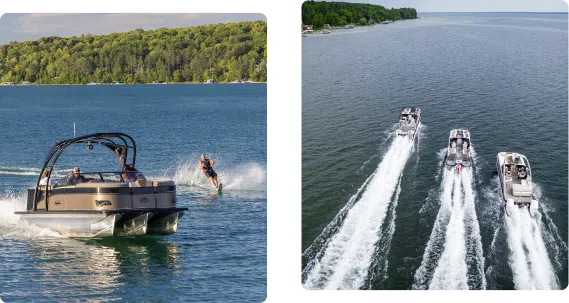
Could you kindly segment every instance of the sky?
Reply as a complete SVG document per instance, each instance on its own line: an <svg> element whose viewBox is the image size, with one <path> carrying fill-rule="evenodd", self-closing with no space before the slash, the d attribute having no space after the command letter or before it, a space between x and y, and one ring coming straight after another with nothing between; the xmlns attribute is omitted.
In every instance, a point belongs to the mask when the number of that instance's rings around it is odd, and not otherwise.
<svg viewBox="0 0 569 303"><path fill-rule="evenodd" d="M42 37L51 36L70 37L85 34L99 35L117 32L124 32L140 28L145 30L156 29L161 27L176 28L207 24L259 20L267 20L263 14L4 14L0 19L0 45L6 44L12 41L20 41L36 40Z"/></svg>
<svg viewBox="0 0 569 303"><path fill-rule="evenodd" d="M409 7L416 8L418 12L506 12L510 11L533 12L567 12L568 6L566 2L562 0L338 0L348 2L378 4L388 8L397 7Z"/></svg>

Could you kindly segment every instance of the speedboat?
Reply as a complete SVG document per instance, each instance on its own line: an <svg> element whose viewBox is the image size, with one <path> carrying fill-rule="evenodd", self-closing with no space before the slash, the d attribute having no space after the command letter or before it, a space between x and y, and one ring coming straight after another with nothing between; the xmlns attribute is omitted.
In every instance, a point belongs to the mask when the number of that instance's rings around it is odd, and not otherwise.
<svg viewBox="0 0 569 303"><path fill-rule="evenodd" d="M177 231L179 220L188 209L177 207L176 200L176 184L170 180L147 180L141 172L135 169L136 153L136 145L132 137L122 133L96 133L57 142L48 152L34 188L28 189L26 211L15 212L23 221L56 231L65 236L82 237L134 236L148 234L171 234ZM75 179L69 175L56 180L54 169L60 156L70 145L84 144L90 151L96 146L110 149L118 159L121 169L116 171L75 172ZM80 178L80 182L75 182L76 178Z"/></svg>
<svg viewBox="0 0 569 303"><path fill-rule="evenodd" d="M414 107L402 108L400 115L399 120L396 127L396 134L402 136L409 136L413 140L417 132L419 125L421 116L420 118L421 109Z"/></svg>
<svg viewBox="0 0 569 303"><path fill-rule="evenodd" d="M307 35L315 33L314 32L314 31L310 29L305 29L307 30L303 30L302 33L303 35Z"/></svg>
<svg viewBox="0 0 569 303"><path fill-rule="evenodd" d="M531 171L529 162L525 156L521 154L512 152L501 152L497 154L497 169L500 180L501 191L505 204L506 213L510 216L515 206L529 206L530 213L533 215L538 211L538 201L533 199L533 189Z"/></svg>
<svg viewBox="0 0 569 303"><path fill-rule="evenodd" d="M449 138L447 155L446 160L446 165L448 169L456 168L457 173L460 173L463 166L468 167L472 166L472 160L471 143L470 132L467 130L458 129L454 129L450 131Z"/></svg>
<svg viewBox="0 0 569 303"><path fill-rule="evenodd" d="M328 30L322 30L322 32L320 33L324 34L328 34L332 33Z"/></svg>

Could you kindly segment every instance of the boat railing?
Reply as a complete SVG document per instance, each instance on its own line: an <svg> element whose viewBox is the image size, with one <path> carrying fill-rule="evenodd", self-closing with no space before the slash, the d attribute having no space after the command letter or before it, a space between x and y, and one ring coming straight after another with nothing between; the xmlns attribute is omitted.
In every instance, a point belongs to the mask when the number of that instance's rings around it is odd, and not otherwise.
<svg viewBox="0 0 569 303"><path fill-rule="evenodd" d="M133 182L139 179L145 179L143 173L139 171L105 171L101 172L83 172L79 174L84 177L86 181L82 182L83 183L89 182L96 183L114 183ZM54 186L55 187L66 186L71 185L68 181L73 174L71 173L59 179Z"/></svg>

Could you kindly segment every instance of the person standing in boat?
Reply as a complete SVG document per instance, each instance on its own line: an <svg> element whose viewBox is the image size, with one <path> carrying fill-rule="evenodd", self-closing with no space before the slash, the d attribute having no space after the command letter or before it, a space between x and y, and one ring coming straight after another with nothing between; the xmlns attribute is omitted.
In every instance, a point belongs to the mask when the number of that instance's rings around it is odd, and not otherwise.
<svg viewBox="0 0 569 303"><path fill-rule="evenodd" d="M81 176L79 167L75 167L72 171L72 175L69 176L67 182L68 185L74 185L85 182L88 182L92 179L85 178L82 174Z"/></svg>
<svg viewBox="0 0 569 303"><path fill-rule="evenodd" d="M205 158L205 154L201 153L201 159L199 163L199 166L202 171L208 178L212 184L216 189L218 188L218 184L217 175L213 169L213 165L215 164L215 161L210 159Z"/></svg>

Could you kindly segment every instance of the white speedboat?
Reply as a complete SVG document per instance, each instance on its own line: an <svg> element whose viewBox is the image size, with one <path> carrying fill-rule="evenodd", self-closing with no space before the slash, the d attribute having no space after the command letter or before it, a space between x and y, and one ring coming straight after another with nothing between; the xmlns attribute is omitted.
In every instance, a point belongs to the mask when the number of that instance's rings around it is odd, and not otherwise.
<svg viewBox="0 0 569 303"><path fill-rule="evenodd" d="M314 31L310 29L305 29L307 30L303 30L302 33L304 35L309 35L314 33Z"/></svg>
<svg viewBox="0 0 569 303"><path fill-rule="evenodd" d="M533 188L531 170L529 162L525 156L521 154L512 152L501 152L497 154L497 169L500 181L502 196L505 202L505 208L508 215L512 213L514 207L519 206L529 206L530 213L533 215L538 211L538 201L533 199Z"/></svg>
<svg viewBox="0 0 569 303"><path fill-rule="evenodd" d="M448 169L456 168L457 173L460 173L462 166L467 167L472 166L472 159L471 142L470 133L468 130L456 129L450 130L446 161L446 165Z"/></svg>
<svg viewBox="0 0 569 303"><path fill-rule="evenodd" d="M400 136L409 136L413 141L417 132L421 117L421 109L414 107L402 108L396 128L396 134Z"/></svg>

